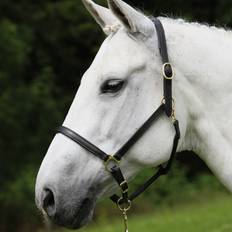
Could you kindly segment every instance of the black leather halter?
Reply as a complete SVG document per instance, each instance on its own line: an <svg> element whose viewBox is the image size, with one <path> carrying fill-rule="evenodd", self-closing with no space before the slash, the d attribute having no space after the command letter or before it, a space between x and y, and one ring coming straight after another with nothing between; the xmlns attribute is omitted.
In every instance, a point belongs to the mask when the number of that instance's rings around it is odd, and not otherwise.
<svg viewBox="0 0 232 232"><path fill-rule="evenodd" d="M129 206L133 200L143 192L155 181L161 176L167 174L171 167L177 148L180 137L180 133L178 120L176 120L175 115L174 104L172 96L172 81L174 74L171 64L169 62L165 33L162 24L159 19L153 19L156 28L158 39L160 53L162 60L163 65L162 69L164 82L163 84L164 88L164 94L162 102L160 106L121 148L113 155L106 154L106 153L78 134L70 129L66 127L62 126L57 129L57 133L60 133L74 141L93 155L97 157L103 161L105 165L106 170L111 174L118 184L121 190L122 197L114 195L110 198L113 202L117 203L119 207L123 204ZM130 195L128 195L128 184L123 175L120 168L120 162L123 157L134 144L140 139L153 123L157 122L160 117L165 114L168 117L172 119L173 124L175 132L175 136L173 140L173 145L169 161L165 167L160 164L158 171L149 179L134 192Z"/></svg>

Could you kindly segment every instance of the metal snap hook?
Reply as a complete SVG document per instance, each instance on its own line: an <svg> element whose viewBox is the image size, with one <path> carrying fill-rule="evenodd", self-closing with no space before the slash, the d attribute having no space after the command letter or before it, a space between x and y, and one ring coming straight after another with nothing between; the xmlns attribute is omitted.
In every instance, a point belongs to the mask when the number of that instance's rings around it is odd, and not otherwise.
<svg viewBox="0 0 232 232"><path fill-rule="evenodd" d="M122 211L124 223L125 228L125 232L128 232L128 222L127 211L129 211L131 207L131 201L127 199L127 202L124 201L124 198L120 198L117 203L119 210Z"/></svg>

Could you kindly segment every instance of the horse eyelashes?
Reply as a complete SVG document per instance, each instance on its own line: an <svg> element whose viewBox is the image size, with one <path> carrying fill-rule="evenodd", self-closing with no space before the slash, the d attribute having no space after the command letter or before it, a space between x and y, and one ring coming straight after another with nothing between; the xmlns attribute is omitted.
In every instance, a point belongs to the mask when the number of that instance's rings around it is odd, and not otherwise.
<svg viewBox="0 0 232 232"><path fill-rule="evenodd" d="M125 83L125 81L118 79L110 79L112 80L108 80L103 83L101 87L101 93L116 93L120 91L124 85Z"/></svg>

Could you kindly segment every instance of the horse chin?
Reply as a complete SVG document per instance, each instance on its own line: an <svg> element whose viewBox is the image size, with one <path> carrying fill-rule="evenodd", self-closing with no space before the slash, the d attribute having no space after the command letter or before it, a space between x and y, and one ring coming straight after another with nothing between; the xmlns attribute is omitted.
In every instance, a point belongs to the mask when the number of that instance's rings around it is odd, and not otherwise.
<svg viewBox="0 0 232 232"><path fill-rule="evenodd" d="M86 198L78 209L75 209L75 207L69 210L73 212L71 216L68 217L63 215L59 217L55 217L53 221L56 224L63 227L74 230L75 229L79 229L83 227L89 223L92 220L95 207L96 204L94 200L87 198Z"/></svg>

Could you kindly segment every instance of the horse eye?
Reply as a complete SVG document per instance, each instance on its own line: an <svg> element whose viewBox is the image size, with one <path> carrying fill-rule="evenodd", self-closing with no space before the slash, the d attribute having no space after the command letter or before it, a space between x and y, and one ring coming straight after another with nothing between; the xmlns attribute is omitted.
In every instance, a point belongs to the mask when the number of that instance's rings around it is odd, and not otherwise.
<svg viewBox="0 0 232 232"><path fill-rule="evenodd" d="M101 93L116 93L120 91L124 85L125 81L117 79L113 79L105 81L101 87Z"/></svg>

